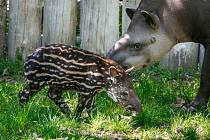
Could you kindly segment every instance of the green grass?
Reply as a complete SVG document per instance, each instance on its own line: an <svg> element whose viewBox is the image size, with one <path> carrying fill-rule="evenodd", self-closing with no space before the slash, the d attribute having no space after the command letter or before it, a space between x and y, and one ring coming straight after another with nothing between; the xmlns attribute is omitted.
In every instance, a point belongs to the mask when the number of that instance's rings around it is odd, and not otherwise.
<svg viewBox="0 0 210 140"><path fill-rule="evenodd" d="M25 84L23 78L22 64L20 60L14 62L8 59L2 59L0 62L0 76L7 68L6 80L4 77L0 77L0 139L5 140L21 139L28 140L39 138L47 139L66 138L74 140L78 139L83 140L119 138L140 139L174 139L193 140L200 139L204 140L210 138L210 111L208 105L208 109L200 109L194 113L188 113L178 108L174 108L173 104L178 96L188 102L193 100L194 95L195 96L199 86L199 74L194 74L188 73L191 77L186 79L183 72L180 70L174 73L161 69L158 65L154 65L146 69L138 70L131 74L131 75L135 89L141 99L143 105L143 109L142 113L135 117L131 117L129 112L119 106L108 97L105 92L98 94L96 103L97 109L96 113L90 119L84 112L82 119L79 121L74 120L72 116L64 116L59 110L46 96L47 88L46 88L41 91L23 108L20 107L18 101L18 92L22 90ZM64 93L65 99L71 107L72 112L74 112L77 101L77 94L68 92Z"/></svg>

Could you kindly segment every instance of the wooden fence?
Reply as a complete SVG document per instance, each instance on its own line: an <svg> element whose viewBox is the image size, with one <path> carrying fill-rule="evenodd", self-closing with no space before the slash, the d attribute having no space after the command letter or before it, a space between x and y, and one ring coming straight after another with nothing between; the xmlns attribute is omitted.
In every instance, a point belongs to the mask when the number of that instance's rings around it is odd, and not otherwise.
<svg viewBox="0 0 210 140"><path fill-rule="evenodd" d="M105 54L108 50L110 48L113 46L114 42L118 40L119 38L119 1L115 0L81 0L81 10L80 15L81 43L81 47L90 51L93 51L98 53Z"/></svg>
<svg viewBox="0 0 210 140"><path fill-rule="evenodd" d="M7 43L8 53L10 57L15 58L18 51L25 58L30 53L39 46L51 43L58 43L73 44L75 43L76 35L78 4L80 5L80 28L81 48L96 52L100 54L105 54L113 45L115 41L119 39L119 32L125 33L130 21L125 12L125 7L136 8L141 0L123 0L121 3L117 0L80 0L80 3L76 0L10 0L9 7L9 29ZM202 61L203 50L199 52L198 45L190 43L175 46L172 50L161 62L162 65L174 70L180 67L187 68L197 68L198 61ZM1 41L1 20L2 10L0 10L0 43ZM122 4L122 14L119 14L120 4ZM122 21L122 31L119 31L119 25ZM0 0L0 3L6 0ZM121 19L118 15L122 15Z"/></svg>
<svg viewBox="0 0 210 140"><path fill-rule="evenodd" d="M41 25L42 27L41 20L42 13L41 3L42 5L41 0L10 0L9 7L9 23L8 44L8 52L9 56L14 58L18 52L19 53L22 54L25 59L26 55L33 51L36 47L41 45Z"/></svg>
<svg viewBox="0 0 210 140"><path fill-rule="evenodd" d="M77 15L77 0L44 0L43 23L43 44L57 43L61 43L72 44L75 40L76 35Z"/></svg>
<svg viewBox="0 0 210 140"><path fill-rule="evenodd" d="M5 35L5 31L6 27L5 29L6 17L6 12L7 0L0 0L0 56L3 56L6 46L6 42L5 39L6 39Z"/></svg>

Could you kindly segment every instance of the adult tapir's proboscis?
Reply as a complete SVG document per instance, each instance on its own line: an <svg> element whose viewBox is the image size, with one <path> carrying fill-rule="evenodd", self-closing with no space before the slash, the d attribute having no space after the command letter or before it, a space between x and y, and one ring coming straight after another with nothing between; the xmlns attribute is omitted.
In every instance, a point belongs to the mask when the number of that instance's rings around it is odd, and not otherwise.
<svg viewBox="0 0 210 140"><path fill-rule="evenodd" d="M123 65L132 65L136 67L145 67L155 61L158 60L166 54L175 44L183 42L194 42L202 44L205 48L204 61L201 74L201 78L200 87L198 93L193 102L187 106L188 111L193 111L198 106L204 106L208 103L210 95L210 0L141 0L141 1L137 9L131 9L127 8L126 11L128 15L131 20L131 22L124 37L117 41L114 46L110 50L107 55L109 57L114 60Z"/></svg>

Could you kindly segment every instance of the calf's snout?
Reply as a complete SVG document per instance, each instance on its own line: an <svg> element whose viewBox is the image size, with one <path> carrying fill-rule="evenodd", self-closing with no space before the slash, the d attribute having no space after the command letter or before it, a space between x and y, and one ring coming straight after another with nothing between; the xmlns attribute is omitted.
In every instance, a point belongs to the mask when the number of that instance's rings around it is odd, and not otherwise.
<svg viewBox="0 0 210 140"><path fill-rule="evenodd" d="M134 108L134 110L136 113L140 113L142 111L142 107L141 102L138 97L136 98L132 98L130 101L131 105L132 104Z"/></svg>

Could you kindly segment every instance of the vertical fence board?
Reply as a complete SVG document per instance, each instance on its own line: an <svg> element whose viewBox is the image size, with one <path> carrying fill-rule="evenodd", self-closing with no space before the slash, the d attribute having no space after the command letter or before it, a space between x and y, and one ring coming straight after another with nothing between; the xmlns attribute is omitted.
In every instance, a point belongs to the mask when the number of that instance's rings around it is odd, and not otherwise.
<svg viewBox="0 0 210 140"><path fill-rule="evenodd" d="M127 15L125 10L127 9L125 8L137 8L141 0L123 0L123 4L122 15L122 34L125 34L127 30L128 26L130 22L130 19Z"/></svg>
<svg viewBox="0 0 210 140"><path fill-rule="evenodd" d="M198 44L188 42L190 43L181 43L173 47L171 51L162 59L161 64L164 67L166 67L173 71L177 70L178 68L182 68L186 70L188 69L192 69L196 70L198 65L198 51L199 49Z"/></svg>
<svg viewBox="0 0 210 140"><path fill-rule="evenodd" d="M25 58L28 54L32 52L36 47L40 45L41 41L41 0L11 0L10 3L10 7L9 18L10 22L9 26L8 47L8 52L10 57L14 58L16 55L17 51Z"/></svg>
<svg viewBox="0 0 210 140"><path fill-rule="evenodd" d="M76 31L77 17L76 10L77 0L45 0L44 3L44 14L43 33L43 44L57 43L74 44L75 42L74 43L76 36Z"/></svg>
<svg viewBox="0 0 210 140"><path fill-rule="evenodd" d="M0 0L0 56L1 58L4 54L5 49L6 47L6 45L5 38L6 40L5 35L5 27L6 29L5 24L6 18L6 14L7 0Z"/></svg>
<svg viewBox="0 0 210 140"><path fill-rule="evenodd" d="M117 0L81 0L80 5L81 7L80 16L81 42L81 48L86 49L90 51L96 52L100 54L104 54L113 46L114 42L118 40L119 38L119 1Z"/></svg>

